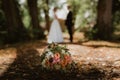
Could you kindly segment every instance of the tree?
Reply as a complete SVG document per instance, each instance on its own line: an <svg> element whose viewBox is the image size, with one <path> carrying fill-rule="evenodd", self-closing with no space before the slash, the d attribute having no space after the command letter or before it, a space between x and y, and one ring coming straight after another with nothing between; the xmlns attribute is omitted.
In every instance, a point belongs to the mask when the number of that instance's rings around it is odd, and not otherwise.
<svg viewBox="0 0 120 80"><path fill-rule="evenodd" d="M100 0L98 1L97 12L97 23L94 27L94 31L95 29L96 31L94 38L97 39L107 40L111 38L111 35L113 30L111 29L113 29L112 26L112 0Z"/></svg>
<svg viewBox="0 0 120 80"><path fill-rule="evenodd" d="M45 5L46 5L44 9L45 16L46 26L47 30L49 31L50 26L49 13L49 9L48 4L49 6L49 0L45 0Z"/></svg>
<svg viewBox="0 0 120 80"><path fill-rule="evenodd" d="M8 39L4 39L8 41L6 42L11 42L9 43L14 42L15 42L23 40L25 40L26 36L26 31L21 19L20 13L18 7L18 5L16 4L18 4L16 0L2 0L2 7L5 17L6 21L7 33L6 38Z"/></svg>
<svg viewBox="0 0 120 80"><path fill-rule="evenodd" d="M32 26L33 34L34 37L32 38L37 38L42 39L44 37L44 33L43 30L39 24L38 14L37 1L38 0L27 0L28 5L29 9L29 14L30 12Z"/></svg>
<svg viewBox="0 0 120 80"><path fill-rule="evenodd" d="M120 8L119 10L120 4L120 0L113 0L112 12L113 18L113 25L115 29L115 31L120 31L120 24L119 26L120 22L120 16L119 18L120 14Z"/></svg>

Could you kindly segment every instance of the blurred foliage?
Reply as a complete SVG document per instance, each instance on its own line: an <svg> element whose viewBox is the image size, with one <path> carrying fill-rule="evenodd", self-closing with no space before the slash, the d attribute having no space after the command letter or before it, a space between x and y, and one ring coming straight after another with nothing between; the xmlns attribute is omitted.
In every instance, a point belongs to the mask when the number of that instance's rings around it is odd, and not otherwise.
<svg viewBox="0 0 120 80"><path fill-rule="evenodd" d="M98 0L80 0L82 1L74 0L68 0L68 4L72 5L73 6L73 10L75 17L75 27L80 31L84 31L86 27L91 26L91 24L95 24L96 20L96 8Z"/></svg>
<svg viewBox="0 0 120 80"><path fill-rule="evenodd" d="M46 0L38 0L38 4L39 12L40 15L39 16L40 21L43 21L44 23L45 19L45 15L44 10L48 10L48 12L51 8L55 7L57 7L61 8L62 6L63 5L58 3L60 2L56 0L48 0L48 4L46 4Z"/></svg>
<svg viewBox="0 0 120 80"><path fill-rule="evenodd" d="M98 1L99 0L80 0L82 1L76 0L67 0L69 6L70 4L73 8L73 10L75 17L75 28L79 31L84 31L82 32L89 31L91 32L91 27L92 27L94 26L96 22L97 12L97 7L96 9ZM114 28L118 31L120 30L120 16L119 18L120 14L120 9L119 11L120 4L120 0L113 0L113 9L112 7L113 11L113 24Z"/></svg>
<svg viewBox="0 0 120 80"><path fill-rule="evenodd" d="M118 31L120 31L120 0L113 0L113 7L112 11L113 15L113 26L115 26L115 30Z"/></svg>
<svg viewBox="0 0 120 80"><path fill-rule="evenodd" d="M18 0L20 6L19 6L22 17L23 22L26 28L29 29L30 29L31 24L30 21L30 17L28 9L27 2L26 0L23 0L23 2L20 0Z"/></svg>
<svg viewBox="0 0 120 80"><path fill-rule="evenodd" d="M86 38L93 39L93 35L97 32L96 28L94 31L93 26L95 26L96 22L97 14L97 8L98 0L80 0L82 1L74 0L67 0L69 5L71 5L73 8L73 10L75 18L75 28L77 31L81 31L85 33ZM120 8L119 10L120 4L120 0L113 0L113 9L112 7L113 13L113 17L112 17L113 19L112 24L114 25L112 25L115 30L116 31L120 31Z"/></svg>
<svg viewBox="0 0 120 80"><path fill-rule="evenodd" d="M38 0L37 7L38 5L39 13L39 19L40 25L45 26L41 24L44 23L45 23L45 15L44 10L49 10L54 7L56 6L60 8L65 4L71 5L72 7L72 9L74 13L75 29L78 31L82 31L88 33L86 34L90 34L88 36L92 38L92 33L96 32L97 31L92 31L92 27L95 25L96 21L97 11L96 7L97 7L98 0L80 0L82 1L76 0L66 0L67 2L61 4L60 5L59 0L48 0L49 2L48 6L45 1L46 0ZM19 3L18 5L22 19L23 22L26 29L27 29L30 36L33 36L33 34L31 34L31 29L32 31L31 24L31 19L29 14L27 0L15 0ZM119 11L120 4L120 0L113 0L113 11L112 9L113 15L113 25L116 31L120 31L120 9ZM1 5L1 0L0 1L0 36L4 36L0 37L0 41L3 41L4 39L3 37L6 35L3 34L7 34L6 30L8 29L4 26L5 24L5 15L3 13ZM36 32L39 30L33 30ZM1 43L3 42L0 42Z"/></svg>

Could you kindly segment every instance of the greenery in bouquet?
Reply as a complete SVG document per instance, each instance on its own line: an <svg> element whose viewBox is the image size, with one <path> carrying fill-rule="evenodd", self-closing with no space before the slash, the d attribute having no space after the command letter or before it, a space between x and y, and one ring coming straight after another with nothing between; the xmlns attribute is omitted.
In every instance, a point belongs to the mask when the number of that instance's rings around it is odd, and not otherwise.
<svg viewBox="0 0 120 80"><path fill-rule="evenodd" d="M57 44L53 43L49 44L47 48L44 50L42 55L41 56L41 63L42 67L47 69L50 70L55 70L66 71L72 69L73 65L74 67L74 62L71 57L71 55L69 51L66 47L67 46L61 46Z"/></svg>

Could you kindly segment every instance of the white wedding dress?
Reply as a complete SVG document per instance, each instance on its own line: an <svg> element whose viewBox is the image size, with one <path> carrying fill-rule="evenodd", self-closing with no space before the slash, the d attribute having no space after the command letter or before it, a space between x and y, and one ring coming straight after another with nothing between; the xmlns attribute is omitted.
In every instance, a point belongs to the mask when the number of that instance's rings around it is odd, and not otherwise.
<svg viewBox="0 0 120 80"><path fill-rule="evenodd" d="M57 19L55 17L52 23L51 22L50 30L48 36L48 41L46 42L50 43L55 42L55 43L59 43L63 42L63 37L61 27Z"/></svg>

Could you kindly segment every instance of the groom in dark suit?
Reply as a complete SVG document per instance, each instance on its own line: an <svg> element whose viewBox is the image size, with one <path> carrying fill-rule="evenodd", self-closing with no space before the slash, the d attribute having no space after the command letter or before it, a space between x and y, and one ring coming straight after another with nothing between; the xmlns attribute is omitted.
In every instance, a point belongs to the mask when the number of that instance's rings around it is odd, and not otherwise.
<svg viewBox="0 0 120 80"><path fill-rule="evenodd" d="M73 22L73 14L71 10L71 6L67 6L67 7L69 11L69 12L66 19L65 24L67 27L70 38L69 37L71 43L72 41L73 43L73 29L72 31L74 23Z"/></svg>

